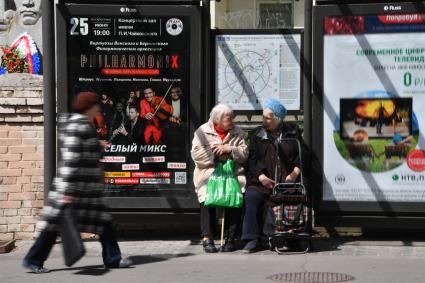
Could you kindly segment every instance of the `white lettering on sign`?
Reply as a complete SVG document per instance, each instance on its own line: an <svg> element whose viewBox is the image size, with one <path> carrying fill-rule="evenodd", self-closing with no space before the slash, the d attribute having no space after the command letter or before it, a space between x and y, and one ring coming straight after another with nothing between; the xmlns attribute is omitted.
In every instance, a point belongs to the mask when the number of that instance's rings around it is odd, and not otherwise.
<svg viewBox="0 0 425 283"><path fill-rule="evenodd" d="M125 185L138 184L139 182L140 181L136 178L116 178L112 180L114 181L109 183L115 184L114 183L118 185Z"/></svg>
<svg viewBox="0 0 425 283"><path fill-rule="evenodd" d="M122 166L122 170L140 170L140 165L138 164L123 164Z"/></svg>
<svg viewBox="0 0 425 283"><path fill-rule="evenodd" d="M167 168L170 169L186 169L187 167L186 163L169 162L167 164Z"/></svg>
<svg viewBox="0 0 425 283"><path fill-rule="evenodd" d="M170 172L133 172L132 175L132 177L149 178L170 178L171 174Z"/></svg>
<svg viewBox="0 0 425 283"><path fill-rule="evenodd" d="M152 156L150 157L143 157L143 163L158 163L165 162L165 157L163 156Z"/></svg>
<svg viewBox="0 0 425 283"><path fill-rule="evenodd" d="M124 156L104 156L100 161L100 162L109 163L125 163L126 161L126 157Z"/></svg>
<svg viewBox="0 0 425 283"><path fill-rule="evenodd" d="M140 180L140 184L170 184L170 179L168 178L141 178Z"/></svg>

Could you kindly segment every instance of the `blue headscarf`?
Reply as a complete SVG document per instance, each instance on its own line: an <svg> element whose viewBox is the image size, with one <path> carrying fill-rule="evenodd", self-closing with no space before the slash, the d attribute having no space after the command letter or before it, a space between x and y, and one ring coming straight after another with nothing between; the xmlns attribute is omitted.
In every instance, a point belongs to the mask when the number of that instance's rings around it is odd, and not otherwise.
<svg viewBox="0 0 425 283"><path fill-rule="evenodd" d="M278 100L274 99L269 99L264 102L264 109L270 109L274 114L276 116L281 119L285 118L287 111L286 109Z"/></svg>

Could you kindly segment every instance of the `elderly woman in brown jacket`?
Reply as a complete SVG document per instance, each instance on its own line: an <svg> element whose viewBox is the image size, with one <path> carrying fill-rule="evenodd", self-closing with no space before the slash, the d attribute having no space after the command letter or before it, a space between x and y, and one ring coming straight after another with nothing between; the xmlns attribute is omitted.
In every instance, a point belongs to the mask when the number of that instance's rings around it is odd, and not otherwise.
<svg viewBox="0 0 425 283"><path fill-rule="evenodd" d="M200 205L201 225L204 251L210 253L217 252L213 239L215 227L215 208L208 208L204 206L205 196L208 179L212 174L216 165L221 161L231 158L235 161L236 169L235 173L240 184L243 193L245 189L246 179L243 166L247 159L248 155L248 149L244 139L244 132L238 127L234 125L234 115L232 109L226 105L222 104L218 104L211 111L209 121L201 126L196 130L192 144L191 155L195 164L194 177L194 184ZM234 208L227 208L225 212L226 213L225 230L226 239L223 251L227 252L235 250L234 240L241 221L241 210Z"/></svg>

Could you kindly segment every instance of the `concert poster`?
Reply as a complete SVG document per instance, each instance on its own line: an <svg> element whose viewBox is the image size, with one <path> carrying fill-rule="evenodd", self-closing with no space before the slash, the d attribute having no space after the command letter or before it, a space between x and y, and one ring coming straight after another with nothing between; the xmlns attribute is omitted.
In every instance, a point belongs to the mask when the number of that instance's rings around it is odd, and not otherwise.
<svg viewBox="0 0 425 283"><path fill-rule="evenodd" d="M102 159L106 191L115 194L143 191L150 188L155 189L187 187L189 163L189 139L188 118L189 98L190 18L186 16L170 15L143 15L130 8L123 7L114 15L101 16L73 15L69 17L67 24L68 74L69 90L73 96L82 91L95 91L101 99L100 115L94 120L99 138L108 142Z"/></svg>

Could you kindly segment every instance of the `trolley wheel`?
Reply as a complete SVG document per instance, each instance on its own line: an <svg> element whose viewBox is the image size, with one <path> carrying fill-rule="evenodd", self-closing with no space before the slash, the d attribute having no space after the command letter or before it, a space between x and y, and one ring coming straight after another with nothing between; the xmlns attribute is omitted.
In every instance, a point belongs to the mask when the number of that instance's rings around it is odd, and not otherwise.
<svg viewBox="0 0 425 283"><path fill-rule="evenodd" d="M289 250L288 243L288 239L284 238L286 237L282 237L276 236L278 237L272 237L272 240L270 241L271 245L270 246L270 250L275 251L279 254L281 254L285 253Z"/></svg>
<svg viewBox="0 0 425 283"><path fill-rule="evenodd" d="M285 245L283 245L280 247L276 246L275 249L275 251L279 254L285 254L289 251L289 247Z"/></svg>

